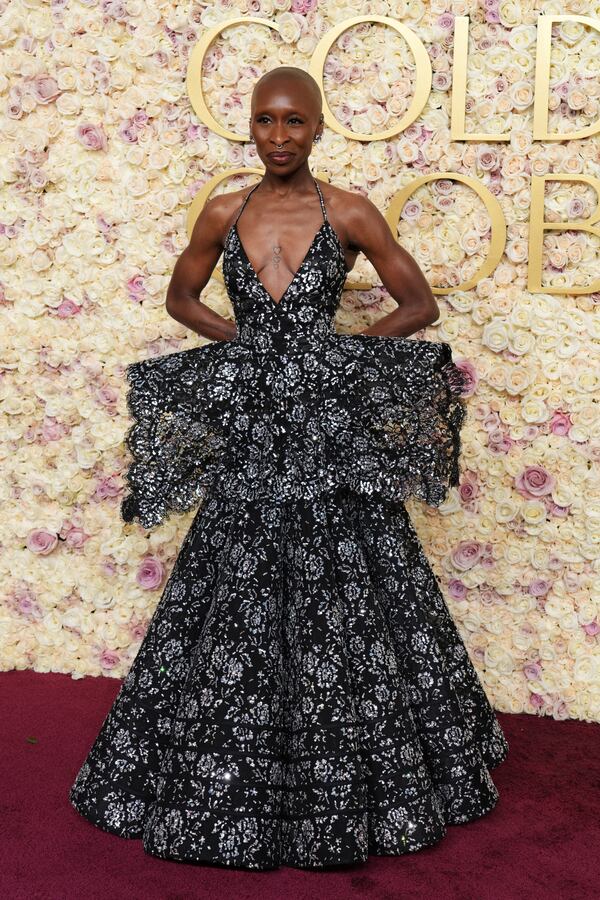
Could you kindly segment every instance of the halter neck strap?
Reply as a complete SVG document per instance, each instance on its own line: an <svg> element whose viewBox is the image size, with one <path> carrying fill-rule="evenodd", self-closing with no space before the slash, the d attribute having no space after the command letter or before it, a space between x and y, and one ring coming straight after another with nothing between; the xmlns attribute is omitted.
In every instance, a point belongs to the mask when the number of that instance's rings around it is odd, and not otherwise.
<svg viewBox="0 0 600 900"><path fill-rule="evenodd" d="M240 207L233 223L236 224L250 196L253 192L259 185L261 183L260 181L255 185L253 186L244 199Z"/></svg>
<svg viewBox="0 0 600 900"><path fill-rule="evenodd" d="M319 197L320 202L323 216L325 222L329 221L328 220L326 209L323 196L317 180L313 178Z"/></svg>
<svg viewBox="0 0 600 900"><path fill-rule="evenodd" d="M324 222L328 221L326 209L323 196L317 180L313 176L313 181L319 197ZM245 197L238 211L233 224L236 224L250 196L253 192L260 184L262 182L257 182L248 193Z"/></svg>

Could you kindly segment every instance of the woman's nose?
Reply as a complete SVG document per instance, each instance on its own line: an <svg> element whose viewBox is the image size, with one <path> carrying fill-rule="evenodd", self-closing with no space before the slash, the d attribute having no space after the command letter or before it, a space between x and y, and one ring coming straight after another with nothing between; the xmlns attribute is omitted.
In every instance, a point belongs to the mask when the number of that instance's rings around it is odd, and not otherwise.
<svg viewBox="0 0 600 900"><path fill-rule="evenodd" d="M278 127L274 126L270 133L271 139L276 143L280 145L286 141L288 137L286 130L283 126Z"/></svg>

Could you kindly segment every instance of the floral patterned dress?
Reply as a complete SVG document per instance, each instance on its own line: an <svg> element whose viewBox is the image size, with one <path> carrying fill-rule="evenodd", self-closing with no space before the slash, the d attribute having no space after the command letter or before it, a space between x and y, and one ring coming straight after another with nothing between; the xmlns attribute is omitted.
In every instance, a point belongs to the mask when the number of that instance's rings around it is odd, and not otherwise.
<svg viewBox="0 0 600 900"><path fill-rule="evenodd" d="M457 483L465 382L447 344L399 337L336 334L333 323L347 273L344 253L315 180L324 220L280 303L265 290L247 257L234 222L225 241L222 270L239 329L236 338L128 365L128 405L133 421L126 440L131 454L122 518L152 529L172 514L198 507L137 655L70 790L69 799L78 812L100 828L125 838L140 838L148 855L186 862L200 861L257 870L287 866L315 868L416 851L442 840L448 825L472 821L492 810L499 796L488 771L504 760L509 748L402 503L411 494L437 507Z"/></svg>

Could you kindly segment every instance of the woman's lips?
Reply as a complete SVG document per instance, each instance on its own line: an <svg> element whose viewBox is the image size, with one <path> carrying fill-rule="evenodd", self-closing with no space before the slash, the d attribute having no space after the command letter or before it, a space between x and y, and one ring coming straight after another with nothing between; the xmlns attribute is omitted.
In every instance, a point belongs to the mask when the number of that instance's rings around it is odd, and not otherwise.
<svg viewBox="0 0 600 900"><path fill-rule="evenodd" d="M269 154L269 158L276 162L285 162L292 158L293 154L289 153L283 153L279 154Z"/></svg>

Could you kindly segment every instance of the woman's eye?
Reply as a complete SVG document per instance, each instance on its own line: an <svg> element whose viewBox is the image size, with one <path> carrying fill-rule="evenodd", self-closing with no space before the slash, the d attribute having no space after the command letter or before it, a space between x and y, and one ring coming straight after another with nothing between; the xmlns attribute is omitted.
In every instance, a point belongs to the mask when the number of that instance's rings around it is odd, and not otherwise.
<svg viewBox="0 0 600 900"><path fill-rule="evenodd" d="M261 123L267 120L267 117L263 116L262 116L257 119L257 121ZM297 122L301 123L301 120L297 117L293 117L289 120L292 122Z"/></svg>

